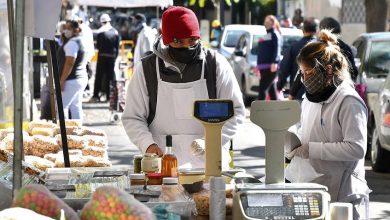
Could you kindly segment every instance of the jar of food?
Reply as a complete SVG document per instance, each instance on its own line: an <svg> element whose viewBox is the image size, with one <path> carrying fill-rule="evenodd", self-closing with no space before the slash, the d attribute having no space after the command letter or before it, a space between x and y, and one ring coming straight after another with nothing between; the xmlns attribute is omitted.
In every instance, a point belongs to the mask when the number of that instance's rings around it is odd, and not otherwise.
<svg viewBox="0 0 390 220"><path fill-rule="evenodd" d="M143 156L141 155L134 155L133 163L134 169L134 173L141 173L142 169L141 171L141 163Z"/></svg>
<svg viewBox="0 0 390 220"><path fill-rule="evenodd" d="M139 173L133 173L135 174L130 174L130 184L131 186L138 185L145 185L145 174Z"/></svg>
<svg viewBox="0 0 390 220"><path fill-rule="evenodd" d="M147 176L147 184L150 185L161 185L162 183L162 174L160 173L148 173Z"/></svg>
<svg viewBox="0 0 390 220"><path fill-rule="evenodd" d="M145 173L153 173L158 172L159 168L158 159L157 155L153 153L145 153L141 161L141 170Z"/></svg>
<svg viewBox="0 0 390 220"><path fill-rule="evenodd" d="M181 197L181 193L184 191L179 187L178 182L178 178L170 177L164 177L163 180L161 191L160 199L161 199L164 201L171 201L169 202L176 201L180 201Z"/></svg>

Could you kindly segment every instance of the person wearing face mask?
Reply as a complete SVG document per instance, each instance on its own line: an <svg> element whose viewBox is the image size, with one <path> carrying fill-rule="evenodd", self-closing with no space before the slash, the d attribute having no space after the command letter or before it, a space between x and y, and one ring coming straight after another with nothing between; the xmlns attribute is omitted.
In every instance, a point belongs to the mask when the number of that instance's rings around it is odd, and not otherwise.
<svg viewBox="0 0 390 220"><path fill-rule="evenodd" d="M281 60L281 52L283 41L280 30L280 26L278 21L275 16L271 15L267 15L264 21L264 25L267 31L267 34L260 38L258 44L257 63L257 67L261 75L259 84L258 99L261 100L266 100L266 93L268 92L271 100L276 100L277 98L276 83L274 82L277 76L277 72L280 60Z"/></svg>
<svg viewBox="0 0 390 220"><path fill-rule="evenodd" d="M74 20L68 20L65 24L63 32L65 44L58 49L58 59L60 74L60 84L62 92L62 97L65 119L69 119L69 112L72 119L78 119L82 120L83 115L82 110L82 104L83 92L87 85L88 81L88 77L86 67L88 60L85 50L84 41L80 36L81 29L78 22Z"/></svg>
<svg viewBox="0 0 390 220"><path fill-rule="evenodd" d="M137 37L133 59L134 66L138 65L137 64L146 53L152 51L153 49L153 44L155 40L156 36L156 32L146 24L146 18L143 14L139 13L137 13L134 17L134 18L136 25L135 25L137 32Z"/></svg>
<svg viewBox="0 0 390 220"><path fill-rule="evenodd" d="M223 56L211 50L204 48L200 41L200 33L198 20L193 11L184 7L176 6L171 6L162 14L162 34L156 41L153 47L153 53L141 59L136 68L127 90L126 105L122 117L122 122L129 138L139 149L143 153L156 153L161 156L164 151L166 135L172 135L174 153L177 157L179 167L194 168L204 168L204 156L190 151L194 141L203 146L204 128L192 115L194 100L203 99L231 99L234 104L234 117L225 124L222 130L222 168L227 168L230 159L229 152L229 141L236 132L238 126L243 120L245 110L239 85L229 64Z"/></svg>
<svg viewBox="0 0 390 220"><path fill-rule="evenodd" d="M102 25L99 29L96 41L96 47L98 50L98 57L96 67L96 72L94 86L94 90L93 95L89 101L93 103L100 102L100 98L99 93L102 92L106 95L106 100L109 101L110 91L110 83L115 89L116 79L115 72L114 70L115 66L115 62L119 52L120 37L118 31L110 25L111 17L107 14L102 14L100 17L100 21Z"/></svg>
<svg viewBox="0 0 390 220"><path fill-rule="evenodd" d="M342 53L337 43L337 37L328 30L321 30L318 36L318 41L312 41L302 48L297 58L299 69L302 75L302 81L306 91L302 104L301 125L298 135L302 144L288 154L288 158L292 159L286 170L286 179L292 182L312 182L321 184L327 187L331 197L331 202L342 202L353 203L353 219L368 219L367 211L369 189L365 179L364 159L367 143L367 107L354 88L354 85L350 77L348 61ZM296 172L301 169L301 173ZM300 175L300 180L296 179Z"/></svg>

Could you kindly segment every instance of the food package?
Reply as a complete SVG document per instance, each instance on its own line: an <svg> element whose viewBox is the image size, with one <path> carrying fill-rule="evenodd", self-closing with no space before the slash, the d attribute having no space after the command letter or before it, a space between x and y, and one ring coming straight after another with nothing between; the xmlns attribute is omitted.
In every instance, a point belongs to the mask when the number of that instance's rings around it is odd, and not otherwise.
<svg viewBox="0 0 390 220"><path fill-rule="evenodd" d="M8 162L9 158L9 154L5 149L1 149L0 147L0 161Z"/></svg>
<svg viewBox="0 0 390 220"><path fill-rule="evenodd" d="M104 148L92 146L88 146L83 149L82 150L82 155L85 156L91 156L103 158L107 158L108 157L107 152L108 151Z"/></svg>
<svg viewBox="0 0 390 220"><path fill-rule="evenodd" d="M86 163L86 159L84 157L77 155L69 155L70 165L72 167L85 167ZM58 168L65 167L64 164L64 158L62 157L57 157L56 161L54 166Z"/></svg>
<svg viewBox="0 0 390 220"><path fill-rule="evenodd" d="M32 165L34 167L40 170L41 171L45 172L47 168L52 168L54 167L54 163L51 161L40 157L34 156L25 156L24 160L26 164Z"/></svg>
<svg viewBox="0 0 390 220"><path fill-rule="evenodd" d="M69 149L68 152L69 155L77 155L82 156L83 154L82 155L82 150L78 149ZM59 151L57 154L62 157L63 157L63 151Z"/></svg>
<svg viewBox="0 0 390 220"><path fill-rule="evenodd" d="M42 157L47 154L50 153L57 153L60 149L60 147L55 138L51 137L44 136L40 135L36 135L31 138L33 139L29 153L29 155L32 155Z"/></svg>
<svg viewBox="0 0 390 220"><path fill-rule="evenodd" d="M67 126L65 130L66 130L66 134L69 135L77 135L78 133L78 131L79 127L73 126ZM59 135L57 134L61 134L61 131L59 126L58 126L54 128L54 136Z"/></svg>
<svg viewBox="0 0 390 220"><path fill-rule="evenodd" d="M107 142L107 138L105 136L89 135L84 135L83 137L87 143L88 146L94 146L104 148L106 148L108 144Z"/></svg>
<svg viewBox="0 0 390 220"><path fill-rule="evenodd" d="M0 141L1 141L10 133L14 133L14 129L12 128L9 128L5 129L0 129Z"/></svg>
<svg viewBox="0 0 390 220"><path fill-rule="evenodd" d="M78 131L79 133L77 134L81 136L88 135L105 136L105 137L107 136L104 130L101 129L91 128L83 126L84 127L81 127Z"/></svg>
<svg viewBox="0 0 390 220"><path fill-rule="evenodd" d="M20 189L13 202L13 207L20 207L29 209L45 216L57 219L60 219L61 215L61 209L63 209L65 213L66 220L79 220L77 213L60 199L48 190L45 186L36 184L30 184ZM26 219L29 218L25 215Z"/></svg>
<svg viewBox="0 0 390 220"><path fill-rule="evenodd" d="M5 150L10 153L13 153L14 135L14 133L8 133L4 139L2 140L0 144L0 148ZM25 154L29 154L31 148L32 142L32 138L25 132L23 132L23 144L24 152Z"/></svg>
<svg viewBox="0 0 390 220"><path fill-rule="evenodd" d="M15 207L11 208L5 209L0 212L0 219L3 220L25 220L27 215L29 220L55 220L52 218L50 218L37 213L29 209L17 207Z"/></svg>
<svg viewBox="0 0 390 220"><path fill-rule="evenodd" d="M202 190L202 191L192 194L192 197L195 202L198 215L209 215L209 209L210 205L209 202L210 194L210 190L206 189ZM233 203L233 198L229 197L227 197L226 200L226 214L230 214L232 213ZM228 190L224 193L228 194Z"/></svg>
<svg viewBox="0 0 390 220"><path fill-rule="evenodd" d="M67 135L67 139L68 149L83 149L87 144L83 137L74 135ZM62 142L61 135L56 135L56 139L58 144L61 146L62 146Z"/></svg>
<svg viewBox="0 0 390 220"><path fill-rule="evenodd" d="M112 165L112 164L107 158L103 158L91 156L84 156L83 159L85 159L85 167L111 167Z"/></svg>
<svg viewBox="0 0 390 220"><path fill-rule="evenodd" d="M65 119L65 126L68 127L78 127L78 128L82 127L82 121L79 119Z"/></svg>
<svg viewBox="0 0 390 220"><path fill-rule="evenodd" d="M44 155L44 159L51 161L54 163L56 160L58 156L58 154L56 153L49 153Z"/></svg>
<svg viewBox="0 0 390 220"><path fill-rule="evenodd" d="M35 120L37 121L33 121L29 122L28 127L28 133L32 135L32 130L35 128L50 128L52 129L56 127L56 124L52 123L51 121L41 120Z"/></svg>
<svg viewBox="0 0 390 220"><path fill-rule="evenodd" d="M81 220L100 219L145 219L152 220L156 218L150 209L143 204L137 200L131 195L126 192L115 187L107 186L100 187L93 193L92 198L84 207L81 212Z"/></svg>
<svg viewBox="0 0 390 220"><path fill-rule="evenodd" d="M38 127L34 127L31 132L31 135L39 135L52 137L54 136L54 132L53 128L48 128Z"/></svg>

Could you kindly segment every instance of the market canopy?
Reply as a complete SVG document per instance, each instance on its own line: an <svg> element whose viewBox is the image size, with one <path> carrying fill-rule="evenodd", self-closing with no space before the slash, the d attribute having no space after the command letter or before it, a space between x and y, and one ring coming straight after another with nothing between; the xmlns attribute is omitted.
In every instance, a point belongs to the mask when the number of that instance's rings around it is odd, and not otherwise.
<svg viewBox="0 0 390 220"><path fill-rule="evenodd" d="M162 8L165 8L171 5L173 5L173 0L116 0L112 1L108 0L78 0L74 1L76 2L80 5L89 5L93 6L110 7L122 8L143 7L156 7L158 6Z"/></svg>

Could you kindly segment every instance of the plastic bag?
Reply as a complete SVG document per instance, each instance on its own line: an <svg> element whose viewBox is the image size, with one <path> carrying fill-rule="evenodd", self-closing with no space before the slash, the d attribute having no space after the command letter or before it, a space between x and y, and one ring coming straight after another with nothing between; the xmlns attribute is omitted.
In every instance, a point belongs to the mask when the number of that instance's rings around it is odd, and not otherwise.
<svg viewBox="0 0 390 220"><path fill-rule="evenodd" d="M286 179L292 182L309 182L323 175L324 174L317 173L313 167L311 165L309 159L304 159L300 157L294 156L296 157L293 157L290 163L287 167L285 171L285 175Z"/></svg>

